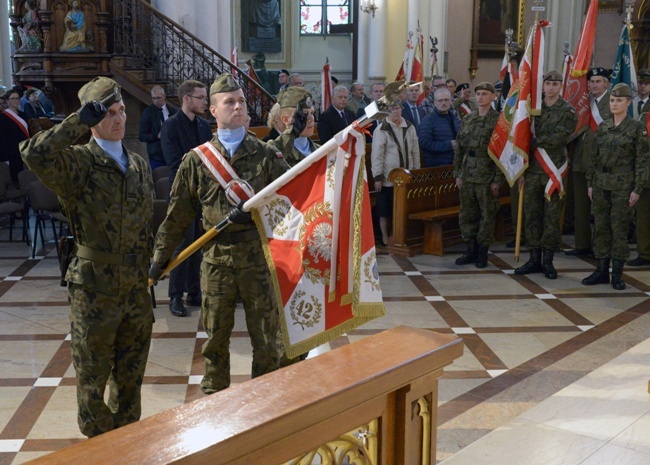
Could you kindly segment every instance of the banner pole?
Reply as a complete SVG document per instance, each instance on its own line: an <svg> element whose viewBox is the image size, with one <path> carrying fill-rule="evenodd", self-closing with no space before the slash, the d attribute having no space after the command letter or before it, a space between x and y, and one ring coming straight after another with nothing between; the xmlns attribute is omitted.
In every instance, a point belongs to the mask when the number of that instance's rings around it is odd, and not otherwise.
<svg viewBox="0 0 650 465"><path fill-rule="evenodd" d="M515 263L519 262L520 249L521 243L521 237L523 214L524 192L524 183L521 183L519 187L519 198L517 220L514 259Z"/></svg>

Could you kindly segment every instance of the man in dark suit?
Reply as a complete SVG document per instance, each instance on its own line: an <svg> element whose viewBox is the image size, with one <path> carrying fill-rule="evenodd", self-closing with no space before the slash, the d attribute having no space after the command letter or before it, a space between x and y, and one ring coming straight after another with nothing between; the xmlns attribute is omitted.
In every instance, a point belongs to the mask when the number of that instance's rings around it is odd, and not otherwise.
<svg viewBox="0 0 650 465"><path fill-rule="evenodd" d="M147 151L152 171L161 166L165 166L165 162L161 146L161 136L160 132L163 124L169 117L174 115L177 110L166 104L166 95L164 89L159 86L154 86L151 90L151 96L153 103L145 109L141 116L140 122L139 141L147 143Z"/></svg>
<svg viewBox="0 0 650 465"><path fill-rule="evenodd" d="M320 114L317 126L321 146L334 137L339 132L344 129L355 120L355 114L346 108L348 102L349 92L345 86L339 85L332 90L332 104L324 111Z"/></svg>
<svg viewBox="0 0 650 465"><path fill-rule="evenodd" d="M419 86L415 85L410 87L406 90L406 98L402 106L402 117L414 125L416 130L418 129L421 121L426 115L426 113L424 109L418 106L418 100L420 91Z"/></svg>
<svg viewBox="0 0 650 465"><path fill-rule="evenodd" d="M189 80L182 83L179 89L179 99L181 103L181 110L174 114L163 124L161 132L162 151L164 155L164 160L169 168L170 191L173 188L174 180L183 156L192 149L210 140L212 136L209 121L203 118L208 103L206 86L200 81ZM194 306L201 306L200 272L201 252L198 251L187 260L170 272L169 293L171 314L182 317L187 315L187 310L183 302L183 294L187 290L187 305ZM197 215L195 222L191 224L184 240L174 253L174 257L199 237L200 225L200 219Z"/></svg>

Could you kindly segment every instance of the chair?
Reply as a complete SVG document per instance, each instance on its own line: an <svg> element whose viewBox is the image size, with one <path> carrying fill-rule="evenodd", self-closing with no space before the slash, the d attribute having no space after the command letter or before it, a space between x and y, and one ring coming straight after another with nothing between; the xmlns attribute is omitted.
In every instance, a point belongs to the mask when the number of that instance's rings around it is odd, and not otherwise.
<svg viewBox="0 0 650 465"><path fill-rule="evenodd" d="M160 199L166 202L169 197L170 191L169 180L168 176L157 180L155 184L156 194L156 199Z"/></svg>
<svg viewBox="0 0 650 465"><path fill-rule="evenodd" d="M32 247L32 258L35 258L36 245L38 238L40 232L42 246L45 247L44 232L45 222L49 220L51 224L55 243L58 244L58 240L55 223L59 221L59 235L62 234L63 223L68 224L67 218L61 213L56 194L53 192L39 180L30 183L28 187L28 197L32 208L35 214L35 226ZM58 247L55 247L57 251L57 255L60 259Z"/></svg>
<svg viewBox="0 0 650 465"><path fill-rule="evenodd" d="M12 182L11 178L10 167L5 163L0 163L0 182L6 186L6 191L3 198L10 200L15 200L19 199L23 196L20 191Z"/></svg>
<svg viewBox="0 0 650 465"><path fill-rule="evenodd" d="M160 179L169 177L169 167L167 166L161 166L153 170L153 179L154 185Z"/></svg>
<svg viewBox="0 0 650 465"><path fill-rule="evenodd" d="M15 221L18 217L17 215L20 214L23 226L23 239L29 244L27 217L24 213L23 205L20 203L6 199L5 195L7 190L7 186L4 182L0 182L0 215L9 215L9 241L13 241L13 228Z"/></svg>
<svg viewBox="0 0 650 465"><path fill-rule="evenodd" d="M153 207L153 234L155 239L159 227L166 217L168 205L166 199L155 199ZM156 301L155 297L154 286L150 286L150 291L152 300L152 304L153 308L156 308Z"/></svg>

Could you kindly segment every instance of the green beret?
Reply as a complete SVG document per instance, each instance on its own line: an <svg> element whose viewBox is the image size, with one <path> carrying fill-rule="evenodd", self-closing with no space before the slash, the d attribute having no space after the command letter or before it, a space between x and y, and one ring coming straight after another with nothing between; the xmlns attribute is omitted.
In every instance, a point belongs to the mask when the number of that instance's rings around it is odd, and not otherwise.
<svg viewBox="0 0 650 465"><path fill-rule="evenodd" d="M643 69L639 71L638 75L638 79L639 83L643 82L650 81L650 69Z"/></svg>
<svg viewBox="0 0 650 465"><path fill-rule="evenodd" d="M550 71L544 75L543 80L544 81L553 81L562 82L563 80L562 74L558 71L556 70L552 70Z"/></svg>
<svg viewBox="0 0 650 465"><path fill-rule="evenodd" d="M627 84L623 83L619 83L614 86L611 91L611 95L615 97L625 97L632 98L633 96L630 88Z"/></svg>
<svg viewBox="0 0 650 465"><path fill-rule="evenodd" d="M122 100L121 89L120 85L112 79L105 77L97 77L82 87L78 93L78 97L82 105L90 101L96 100L101 102L108 108L118 101Z"/></svg>
<svg viewBox="0 0 650 465"><path fill-rule="evenodd" d="M301 87L290 87L278 94L277 100L281 107L282 108L291 108L289 107L297 108L299 104L302 109L313 107L313 99L311 94L305 89Z"/></svg>
<svg viewBox="0 0 650 465"><path fill-rule="evenodd" d="M216 78L212 84L210 88L210 97L214 94L220 93L224 93L236 91L241 89L241 87L231 74L227 73L223 73Z"/></svg>
<svg viewBox="0 0 650 465"><path fill-rule="evenodd" d="M495 89L494 85L488 82L481 82L475 87L474 91L476 92L480 90L483 90L488 91L492 93L495 93Z"/></svg>

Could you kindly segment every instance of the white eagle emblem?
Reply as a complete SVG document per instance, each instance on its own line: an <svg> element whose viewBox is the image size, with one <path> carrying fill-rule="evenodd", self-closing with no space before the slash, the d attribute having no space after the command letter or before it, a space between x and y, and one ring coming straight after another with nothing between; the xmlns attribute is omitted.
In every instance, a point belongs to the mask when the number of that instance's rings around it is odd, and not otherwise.
<svg viewBox="0 0 650 465"><path fill-rule="evenodd" d="M329 223L321 223L314 228L313 235L308 240L308 249L311 256L313 257L314 263L319 263L319 256L326 261L331 261L332 233L332 225Z"/></svg>

